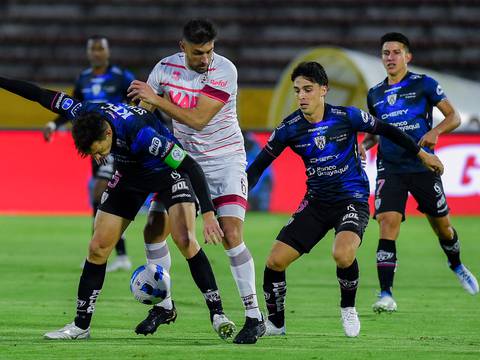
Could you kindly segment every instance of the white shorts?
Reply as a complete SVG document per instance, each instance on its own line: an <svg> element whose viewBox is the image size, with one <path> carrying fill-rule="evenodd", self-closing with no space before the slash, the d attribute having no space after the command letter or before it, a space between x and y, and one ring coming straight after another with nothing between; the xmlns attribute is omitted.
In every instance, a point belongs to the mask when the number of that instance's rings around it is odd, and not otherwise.
<svg viewBox="0 0 480 360"><path fill-rule="evenodd" d="M215 209L218 217L224 217L229 216L236 217L244 221L247 206L248 186L247 175L245 169L246 168L245 155L240 153L227 157L221 159L221 162L217 161L199 162L205 174ZM150 211L156 211L161 212L166 210L162 204L155 200L151 202Z"/></svg>

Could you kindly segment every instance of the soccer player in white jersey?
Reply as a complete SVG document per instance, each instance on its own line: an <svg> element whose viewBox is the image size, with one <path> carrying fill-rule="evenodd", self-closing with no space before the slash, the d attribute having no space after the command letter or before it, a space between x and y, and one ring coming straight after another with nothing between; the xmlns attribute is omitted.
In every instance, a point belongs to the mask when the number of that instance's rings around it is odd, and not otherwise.
<svg viewBox="0 0 480 360"><path fill-rule="evenodd" d="M129 96L136 100L142 100L142 105L150 109L157 108L172 118L174 133L188 152L202 167L205 173L220 224L225 235L223 245L230 260L231 270L244 305L246 318L244 326L234 339L235 344L253 344L265 331L265 323L259 310L256 293L254 263L251 255L242 238L247 199L248 185L245 171L246 161L243 137L238 122L236 111L237 79L237 71L233 63L226 58L214 52L216 30L209 21L198 19L189 21L184 27L180 47L182 51L159 61L152 71L146 83L134 80L129 89ZM149 219L145 231L147 244L155 237L165 237L167 224L163 209L159 204L154 202L150 210ZM163 255L156 260L163 265L170 263L170 257L165 247L161 252L156 249L147 249L147 259L151 260L154 253ZM152 327L158 326L153 311L139 326L148 328L150 333ZM160 307L167 305L160 303Z"/></svg>

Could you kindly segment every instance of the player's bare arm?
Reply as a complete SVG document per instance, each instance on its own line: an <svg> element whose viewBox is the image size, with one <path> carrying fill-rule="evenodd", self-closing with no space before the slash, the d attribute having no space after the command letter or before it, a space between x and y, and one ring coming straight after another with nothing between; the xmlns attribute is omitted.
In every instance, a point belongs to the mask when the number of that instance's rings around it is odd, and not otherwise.
<svg viewBox="0 0 480 360"><path fill-rule="evenodd" d="M128 95L134 101L140 100L157 108L179 122L199 131L203 129L218 112L219 112L225 103L208 97L200 94L196 107L187 109L186 108L182 108L174 104L167 99L157 95L151 87L147 83L136 80L131 83L131 84L128 90Z"/></svg>
<svg viewBox="0 0 480 360"><path fill-rule="evenodd" d="M436 144L437 144L439 135L450 132L457 128L461 124L461 119L459 113L447 99L444 99L436 105L445 117L437 126L433 128L424 135L419 141L419 145L423 147L424 146L433 149Z"/></svg>

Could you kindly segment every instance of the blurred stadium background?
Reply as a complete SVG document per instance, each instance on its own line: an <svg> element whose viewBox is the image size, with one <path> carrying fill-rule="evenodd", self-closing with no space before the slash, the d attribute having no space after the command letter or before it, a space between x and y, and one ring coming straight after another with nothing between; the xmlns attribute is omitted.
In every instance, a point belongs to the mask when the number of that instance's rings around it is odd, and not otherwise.
<svg viewBox="0 0 480 360"><path fill-rule="evenodd" d="M291 108L291 91L285 77L291 65L303 59L320 60L331 77L331 91L326 100L334 104L365 107L366 89L385 77L379 57L379 37L387 31L401 31L410 38L414 55L412 64L437 78L462 114L462 126L453 134L442 136L437 152L446 165L444 181L453 215L469 215L458 221L465 253L474 272L479 272L478 243L480 204L480 0L201 0L5 0L0 2L0 75L33 81L54 89L70 90L79 72L88 66L85 54L85 41L91 34L102 34L110 39L112 62L132 70L143 81L158 60L177 51L183 23L191 17L206 17L214 21L219 31L216 51L235 62L239 75L239 116L250 156L254 156L266 141L271 130ZM54 116L43 108L0 90L0 221L4 251L0 258L2 285L5 295L0 316L0 359L96 358L96 351L82 344L86 356L62 345L56 350L39 342L40 335L50 327L59 325L59 308L70 317L81 258L84 254L90 226L87 184L90 173L89 161L76 156L68 131L57 133L52 143L45 144L39 129ZM367 242L362 249L365 297L360 293L360 311L370 331L359 343L347 343L341 336L335 307L320 311L321 320L332 324L332 330L312 324L303 326L300 320L293 322L291 342L266 342L257 353L244 351L237 353L250 358L282 358L282 353L271 353L269 346L283 346L283 354L293 358L321 359L320 348L328 358L343 358L356 359L374 358L388 352L388 358L479 358L478 317L478 299L464 298L453 279L447 272L426 223L416 219L402 228L402 234L429 243L420 253L405 242L404 254L424 256L437 265L423 274L430 283L424 288L418 283L407 292L414 270L399 276L406 308L417 310L416 296L434 303L429 311L423 302L420 310L398 315L400 320L393 326L367 315L376 285L373 256L378 224L370 222ZM294 210L305 190L303 168L288 151L275 164L251 198L252 209L284 213ZM123 338L134 340L129 319L128 331L118 330L116 298L131 301L126 291L107 293L124 285L127 275L113 274L105 294L102 322L95 336L103 343L123 347ZM246 221L247 241L263 243L253 246L257 264L257 288L261 288L262 263L271 242L286 219L253 214L251 225ZM329 282L320 282L315 289L308 288L303 279L319 269L311 257L303 272L292 270L292 286L297 280L307 292L334 306L337 291L327 244L322 244L320 270L327 269ZM167 349L174 359L175 351L198 358L221 358L220 353L209 352L210 332L194 335L187 323L166 338L176 345ZM46 324L44 313L33 311L32 303L50 300L48 274L63 271L69 288L58 288L57 300L45 310L55 318ZM35 296L17 297L18 284L31 283L14 269L26 259L30 265L27 269L37 274ZM134 342L125 342L125 358L146 357L158 348L150 338L139 353ZM140 243L142 218L135 225L129 246L137 262L143 261ZM237 297L229 273L220 277L221 288L233 295L226 305L233 309ZM302 303L303 319L318 310L298 295L292 295L292 303ZM189 354L176 339L183 336L201 336L187 346L203 346ZM371 183L375 178L375 152L369 154L367 169ZM448 311L448 301L454 310L440 323L435 323L436 308ZM24 336L34 348L18 348L17 358L11 353ZM388 346L391 330L400 353L395 355ZM25 215L81 215L78 219L59 217L38 218ZM102 351L102 358L123 358L116 351ZM140 319L144 311L122 304L121 311L134 311ZM79 245L62 248L63 243L71 240ZM219 253L217 266L227 269ZM407 209L411 215L416 213L412 201ZM25 316L17 318L11 314L25 312ZM455 324L460 320L469 326ZM348 352L337 352L337 346ZM39 292L41 283L47 288ZM294 344L294 336L302 341ZM190 315L196 320L194 308Z"/></svg>

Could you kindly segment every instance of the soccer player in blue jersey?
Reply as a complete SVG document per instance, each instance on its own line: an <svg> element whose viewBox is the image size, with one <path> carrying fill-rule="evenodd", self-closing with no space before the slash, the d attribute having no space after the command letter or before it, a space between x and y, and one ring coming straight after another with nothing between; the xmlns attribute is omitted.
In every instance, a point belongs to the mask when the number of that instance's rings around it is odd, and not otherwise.
<svg viewBox="0 0 480 360"><path fill-rule="evenodd" d="M113 103L122 102L128 102L127 91L129 85L135 78L131 72L118 66L110 64L110 52L108 40L105 36L93 35L87 41L87 57L90 63L90 67L81 72L75 84L73 98L82 101L86 101L96 103L102 103L109 102ZM102 195L114 173L114 164L113 157L111 156L105 159L104 163L98 164L92 159L92 169L91 198L93 210L93 219L95 217ZM132 267L126 251L125 240L123 233L115 247L117 257L107 267L107 272L119 270L128 270ZM50 141L52 134L56 129L65 124L68 120L60 116L54 121L47 123L43 130L43 134L46 141Z"/></svg>
<svg viewBox="0 0 480 360"><path fill-rule="evenodd" d="M272 134L267 144L247 170L250 187L254 187L263 171L288 147L301 157L306 169L307 181L307 191L296 212L280 232L266 262L263 285L268 313L266 335L284 335L286 331L284 308L286 292L286 268L302 255L309 252L326 234L331 228L335 229L333 252L341 296L341 317L345 335L351 337L359 336L360 322L354 305L359 276L359 271L356 254L369 218L369 184L357 151L357 131L384 135L403 148L413 156L417 156L428 169L439 173L443 172L443 166L437 157L424 151L409 137L396 128L379 120L357 108L336 106L325 103L328 86L328 78L322 66L316 62L300 63L293 71L291 75L299 109L284 119Z"/></svg>
<svg viewBox="0 0 480 360"><path fill-rule="evenodd" d="M440 176L425 169L418 159L383 136L380 136L377 164L377 176L375 196L375 217L380 227L380 236L377 252L377 269L381 292L378 301L373 304L373 310L379 313L384 311L391 312L397 310L397 305L392 295L393 280L397 264L396 243L399 234L401 222L405 220L405 207L409 191L418 203L418 209L425 214L447 257L449 265L466 291L473 295L479 292L478 283L474 276L460 261L460 245L457 232L451 223L445 194ZM412 137L425 151L432 153L440 134L451 132L460 125L460 116L438 83L432 78L426 75L413 73L408 70L408 64L412 58L409 39L400 33L387 33L381 39L382 61L387 73L387 78L369 90L367 100L370 113L396 127ZM432 127L432 107L437 107L445 117L437 126ZM378 142L376 138L367 134L362 144L363 148L368 149Z"/></svg>
<svg viewBox="0 0 480 360"><path fill-rule="evenodd" d="M195 194L199 200L204 222L204 236L207 243L221 243L223 234L215 215L206 180L201 167L179 145L178 141L154 115L145 109L120 103L97 103L80 102L65 94L40 88L30 83L0 77L0 87L40 104L73 122L72 135L78 152L83 156L91 155L96 161L101 162L110 154L114 156L117 169L102 197L94 226L94 231L78 288L77 313L74 321L63 328L44 334L46 339L68 340L83 339L90 337L90 324L96 301L101 291L105 276L107 259L119 237L134 218L148 195L156 192L169 213L172 238L187 261L194 281L202 293L210 312L210 319L215 330L222 339L233 336L234 324L225 316L218 288L208 259L195 238ZM174 307L169 311L165 311L162 324L175 321L177 315Z"/></svg>

